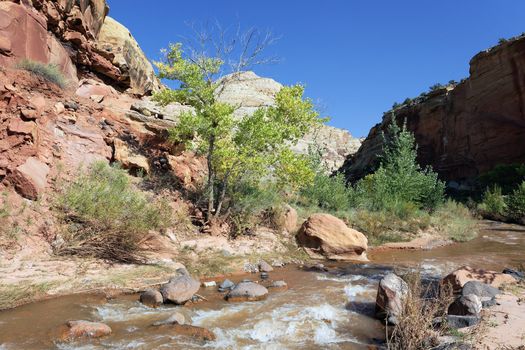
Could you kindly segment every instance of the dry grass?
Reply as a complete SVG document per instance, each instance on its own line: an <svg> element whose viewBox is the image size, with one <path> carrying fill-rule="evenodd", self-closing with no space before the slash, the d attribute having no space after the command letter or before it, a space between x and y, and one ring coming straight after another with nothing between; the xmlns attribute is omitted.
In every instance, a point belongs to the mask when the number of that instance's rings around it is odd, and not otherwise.
<svg viewBox="0 0 525 350"><path fill-rule="evenodd" d="M48 291L56 287L57 283L51 282L45 282L41 283L28 283L6 284L0 284L0 310L11 308L34 301L41 297L46 295Z"/></svg>
<svg viewBox="0 0 525 350"><path fill-rule="evenodd" d="M43 78L51 83L55 84L61 88L67 87L68 83L66 79L61 71L57 65L49 64L45 64L40 62L24 59L18 63L17 68L25 70Z"/></svg>
<svg viewBox="0 0 525 350"><path fill-rule="evenodd" d="M422 285L421 276L417 273L410 273L403 276L403 279L408 283L410 292L403 302L402 314L397 317L397 323L393 328L387 338L387 346L389 350L419 350L430 349L438 344L437 338L447 332L445 321L437 326L434 321L436 318L445 316L449 305L451 304L454 298L450 286L442 286L437 293L429 288Z"/></svg>

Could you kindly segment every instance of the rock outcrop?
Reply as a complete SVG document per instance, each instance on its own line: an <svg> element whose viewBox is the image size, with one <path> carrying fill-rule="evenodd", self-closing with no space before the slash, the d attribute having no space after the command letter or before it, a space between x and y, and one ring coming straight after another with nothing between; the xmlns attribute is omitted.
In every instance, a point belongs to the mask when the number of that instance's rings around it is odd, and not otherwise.
<svg viewBox="0 0 525 350"><path fill-rule="evenodd" d="M408 129L414 133L418 147L418 161L424 165L431 165L443 179L459 181L470 178L487 171L499 164L525 163L525 82L522 78L525 74L525 36L521 36L478 54L470 61L470 77L458 84L454 84L429 93L393 110L399 124L406 120ZM386 113L381 123L373 127L357 153L348 157L341 170L350 181L358 180L373 170L377 163L377 157L382 151L382 132L386 131L392 119L391 113Z"/></svg>
<svg viewBox="0 0 525 350"><path fill-rule="evenodd" d="M325 258L335 260L367 260L366 255L368 241L366 237L360 232L350 228L341 220L329 214L314 214L305 221L299 231L296 237L299 246L303 247L308 254L315 258Z"/></svg>
<svg viewBox="0 0 525 350"><path fill-rule="evenodd" d="M62 0L58 1L44 0L18 1L0 0L0 65L13 66L23 59L28 59L58 66L72 85L76 85L79 78L95 75L122 89L138 95L148 94L161 87L151 65L138 45L127 29L107 15L109 10L105 0Z"/></svg>

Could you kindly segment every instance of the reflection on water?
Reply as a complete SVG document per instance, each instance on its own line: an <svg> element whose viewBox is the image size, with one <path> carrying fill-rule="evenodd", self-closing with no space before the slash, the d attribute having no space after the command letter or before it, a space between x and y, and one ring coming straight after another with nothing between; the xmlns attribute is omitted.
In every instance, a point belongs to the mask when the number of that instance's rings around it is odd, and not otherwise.
<svg viewBox="0 0 525 350"><path fill-rule="evenodd" d="M371 254L372 264L332 264L331 272L325 273L302 271L293 265L270 273L270 277L275 280L286 280L290 289L285 292L272 292L266 301L228 304L215 289L202 289L200 293L209 300L189 307L164 306L158 309L151 309L137 303L137 296L123 297L108 301L96 296L72 296L36 303L0 313L0 349L198 349L202 348L229 349L363 349L384 336L381 323L373 318L375 295L379 279L395 265L418 266L428 276L442 275L462 265L499 269L524 262L525 231L522 227L492 224L481 233L480 237L470 242L426 251L391 251ZM55 331L58 326L71 319L83 319L106 322L113 330L113 334L101 340L87 343L54 344ZM167 318L176 310L182 312L192 324L210 329L217 335L217 341L201 343L169 333L168 329L151 327L153 323ZM237 278L257 278L256 274Z"/></svg>

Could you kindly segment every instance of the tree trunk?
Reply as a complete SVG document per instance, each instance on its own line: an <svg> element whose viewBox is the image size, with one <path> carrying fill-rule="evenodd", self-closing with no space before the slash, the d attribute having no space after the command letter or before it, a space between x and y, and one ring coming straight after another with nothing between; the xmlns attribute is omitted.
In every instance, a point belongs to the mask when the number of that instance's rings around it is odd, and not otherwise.
<svg viewBox="0 0 525 350"><path fill-rule="evenodd" d="M212 217L212 213L214 209L215 201L214 195L215 175L212 162L212 157L214 150L215 137L211 135L209 142L209 146L207 158L208 168L208 189L209 193L208 204L208 209L206 217L208 223Z"/></svg>

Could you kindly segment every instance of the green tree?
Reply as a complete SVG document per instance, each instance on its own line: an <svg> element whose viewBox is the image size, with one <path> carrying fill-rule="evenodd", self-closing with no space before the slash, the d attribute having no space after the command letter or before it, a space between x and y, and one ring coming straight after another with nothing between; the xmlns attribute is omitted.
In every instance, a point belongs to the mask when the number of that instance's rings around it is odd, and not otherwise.
<svg viewBox="0 0 525 350"><path fill-rule="evenodd" d="M163 90L154 96L154 100L164 105L174 102L182 103L194 107L194 112L188 112L181 115L178 125L170 130L172 140L185 143L206 155L208 166L207 193L208 198L207 219L217 218L222 212L225 205L234 197L231 193L237 183L258 183L263 179L275 182L281 188L289 188L296 190L313 179L313 174L309 167L308 158L291 152L291 146L308 131L324 122L315 110L311 100L303 97L304 87L300 85L283 87L275 97L275 106L261 108L251 115L240 119L233 117L237 107L217 100L217 92L222 90L225 79L221 79L221 68L225 61L219 57L210 57L205 54L186 55L181 44L173 44L166 52L164 62L155 62L160 78L178 81L181 86L175 90Z"/></svg>
<svg viewBox="0 0 525 350"><path fill-rule="evenodd" d="M444 199L444 183L438 179L437 174L429 167L424 169L417 163L417 148L414 135L406 129L406 123L400 129L394 117L384 138L384 151L379 168L375 173L366 177L357 184L357 198L361 197L372 210L394 209L411 203L425 209L435 209Z"/></svg>
<svg viewBox="0 0 525 350"><path fill-rule="evenodd" d="M525 180L507 197L506 201L509 215L512 219L517 220L522 220L525 216Z"/></svg>

